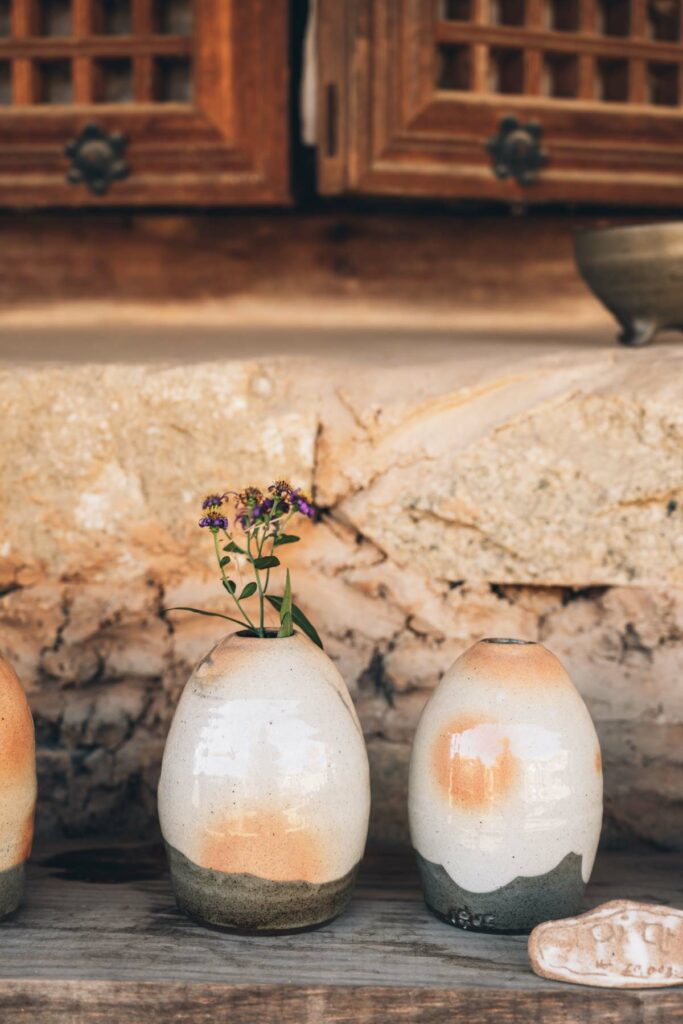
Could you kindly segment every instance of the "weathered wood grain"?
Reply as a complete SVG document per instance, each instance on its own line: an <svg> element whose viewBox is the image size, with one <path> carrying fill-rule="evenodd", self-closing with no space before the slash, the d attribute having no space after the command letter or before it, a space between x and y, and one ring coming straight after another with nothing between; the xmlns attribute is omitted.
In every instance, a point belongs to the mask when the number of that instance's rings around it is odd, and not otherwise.
<svg viewBox="0 0 683 1024"><path fill-rule="evenodd" d="M653 992L613 992L581 990L536 978L528 964L525 937L473 935L443 926L424 909L410 853L392 850L375 853L364 866L357 894L348 913L325 929L300 935L277 937L240 937L198 927L175 910L160 848L148 845L93 846L65 847L39 854L31 866L26 904L14 918L0 924L0 1019L3 1024L40 1020L41 1024L174 1022L250 1024L255 1021L303 1022L432 1022L460 1019L473 1014L503 1022L612 1022L622 1024L672 1024L683 1019L683 995L678 989ZM681 858L669 855L639 856L603 855L587 898L588 907L618 895L683 906Z"/></svg>
<svg viewBox="0 0 683 1024"><path fill-rule="evenodd" d="M485 987L474 990L355 987L241 985L234 986L169 983L69 982L59 984L14 982L0 983L0 995L3 1024L22 1024L27 1021L38 1021L42 1024L111 1024L145 1024L157 1021L178 1024L276 1024L410 1024L444 1024L473 1018L503 1024L582 1024L589 1021L601 1024L667 1024L681 1020L680 1009L672 999L652 1001L651 994L588 992L566 994L563 988L531 995Z"/></svg>
<svg viewBox="0 0 683 1024"><path fill-rule="evenodd" d="M30 304L104 300L143 303L245 299L257 303L323 300L344 303L397 303L414 306L423 318L432 313L466 309L510 312L525 309L544 316L544 330L550 326L547 316L567 327L567 309L584 312L599 311L599 306L579 277L573 258L573 235L578 228L596 226L596 218L583 216L475 217L444 210L414 211L367 212L346 210L271 214L218 211L210 215L126 214L115 212L0 214L0 309Z"/></svg>

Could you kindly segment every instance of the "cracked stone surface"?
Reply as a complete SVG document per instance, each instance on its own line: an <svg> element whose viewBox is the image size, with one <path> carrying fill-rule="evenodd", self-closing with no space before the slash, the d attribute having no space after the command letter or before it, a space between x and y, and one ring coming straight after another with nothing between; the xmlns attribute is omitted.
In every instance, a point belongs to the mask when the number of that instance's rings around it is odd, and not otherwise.
<svg viewBox="0 0 683 1024"><path fill-rule="evenodd" d="M607 844L683 847L683 349L669 345L638 353L584 344L541 345L510 341L414 343L355 352L295 351L289 356L260 356L254 338L218 361L168 365L143 357L136 364L62 365L29 362L0 368L0 648L12 660L28 691L36 722L40 781L39 830L52 834L156 827L155 791L164 739L178 695L194 664L223 631L214 621L166 610L177 604L222 608L205 538L196 527L198 497L210 489L286 476L315 492L325 518L287 553L299 602L315 621L355 698L367 738L373 777L373 836L393 839L406 837L405 789L411 738L423 704L451 661L483 634L540 639L563 660L589 705L604 747Z"/></svg>

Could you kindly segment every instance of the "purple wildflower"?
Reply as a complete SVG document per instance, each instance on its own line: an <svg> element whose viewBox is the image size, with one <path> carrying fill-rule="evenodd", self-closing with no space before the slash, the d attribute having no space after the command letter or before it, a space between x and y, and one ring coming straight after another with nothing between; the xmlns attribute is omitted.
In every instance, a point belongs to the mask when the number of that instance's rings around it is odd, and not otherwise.
<svg viewBox="0 0 683 1024"><path fill-rule="evenodd" d="M246 488L237 495L238 505L234 521L246 530L257 524L267 521L273 521L293 511L297 512L313 520L316 515L316 509L311 499L298 488L294 489L287 481L281 479L276 481L268 487L267 497L260 489L253 487ZM215 514L217 509L210 510Z"/></svg>
<svg viewBox="0 0 683 1024"><path fill-rule="evenodd" d="M255 522L258 517L260 508L263 501L263 493L258 487L248 487L237 494L238 507L236 511L235 522L240 524L245 530Z"/></svg>
<svg viewBox="0 0 683 1024"><path fill-rule="evenodd" d="M216 530L220 529L227 530L228 528L228 519L224 515L212 513L202 517L199 522L199 526L203 528L207 527Z"/></svg>
<svg viewBox="0 0 683 1024"><path fill-rule="evenodd" d="M263 498L263 493L259 488L251 486L246 488L237 494L238 501L245 506L249 506L259 502Z"/></svg>
<svg viewBox="0 0 683 1024"><path fill-rule="evenodd" d="M312 501L298 488L294 489L286 480L278 480L269 487L269 491L274 494L279 502L277 512L286 513L293 509L305 516L312 519L316 516L316 510Z"/></svg>
<svg viewBox="0 0 683 1024"><path fill-rule="evenodd" d="M316 508L308 496L303 493L300 488L291 492L290 498L292 506L301 514L311 519L315 518L316 512Z"/></svg>
<svg viewBox="0 0 683 1024"><path fill-rule="evenodd" d="M239 509L235 520L245 529L269 515L275 504L273 499L261 497L255 504L249 504L245 507Z"/></svg>
<svg viewBox="0 0 683 1024"><path fill-rule="evenodd" d="M268 514L273 509L274 503L272 499L268 498L264 498L261 502L256 504L252 509L252 519L255 520Z"/></svg>
<svg viewBox="0 0 683 1024"><path fill-rule="evenodd" d="M220 508L227 497L227 494L218 495L216 494L209 494L204 500L202 504L202 509L205 510L213 508Z"/></svg>
<svg viewBox="0 0 683 1024"><path fill-rule="evenodd" d="M199 526L203 528L209 528L215 531L219 529L228 530L228 518L223 514L222 509L223 504L228 494L210 494L204 500L202 504L203 515L199 522Z"/></svg>
<svg viewBox="0 0 683 1024"><path fill-rule="evenodd" d="M311 519L314 519L316 514L316 508L308 499L303 496L297 496L296 503L297 509L299 513Z"/></svg>

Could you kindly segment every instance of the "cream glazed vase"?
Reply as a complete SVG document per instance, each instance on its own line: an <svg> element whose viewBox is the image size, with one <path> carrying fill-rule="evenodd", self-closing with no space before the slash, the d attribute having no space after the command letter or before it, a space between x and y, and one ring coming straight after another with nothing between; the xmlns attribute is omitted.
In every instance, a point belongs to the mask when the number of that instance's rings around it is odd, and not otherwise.
<svg viewBox="0 0 683 1024"><path fill-rule="evenodd" d="M292 931L314 927L337 917L350 899L367 835L370 801L368 760L361 728L344 680L326 654L299 632L287 638L257 638L240 631L225 637L195 669L181 696L166 743L158 793L159 817L169 859L173 887L180 909L204 924L250 932Z"/></svg>
<svg viewBox="0 0 683 1024"><path fill-rule="evenodd" d="M17 909L23 895L25 863L31 853L36 796L37 791L34 725L27 700L17 676L9 663L0 656L0 918Z"/></svg>
<svg viewBox="0 0 683 1024"><path fill-rule="evenodd" d="M525 933L543 921L577 914L594 860L602 822L602 772L599 742L587 708L558 659L541 644L515 639L485 639L474 645L450 667L426 705L417 728L410 764L409 807L411 834L428 907L450 924L477 931Z"/></svg>

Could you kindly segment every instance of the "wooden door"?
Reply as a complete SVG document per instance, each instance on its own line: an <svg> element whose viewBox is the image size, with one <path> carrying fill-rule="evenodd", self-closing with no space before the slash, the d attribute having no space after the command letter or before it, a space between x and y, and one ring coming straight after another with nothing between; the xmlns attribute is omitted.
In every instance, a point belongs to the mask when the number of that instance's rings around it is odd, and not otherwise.
<svg viewBox="0 0 683 1024"><path fill-rule="evenodd" d="M675 204L683 202L683 57L681 0L351 0L344 4L321 0L319 31L320 67L320 180L322 191L488 198L530 202L564 201ZM524 156L525 146L537 163L525 178L511 160L499 162L500 152ZM516 126L522 140L521 148L506 148L506 134Z"/></svg>
<svg viewBox="0 0 683 1024"><path fill-rule="evenodd" d="M0 0L0 205L204 204L285 202L288 197L287 140L287 0Z"/></svg>

